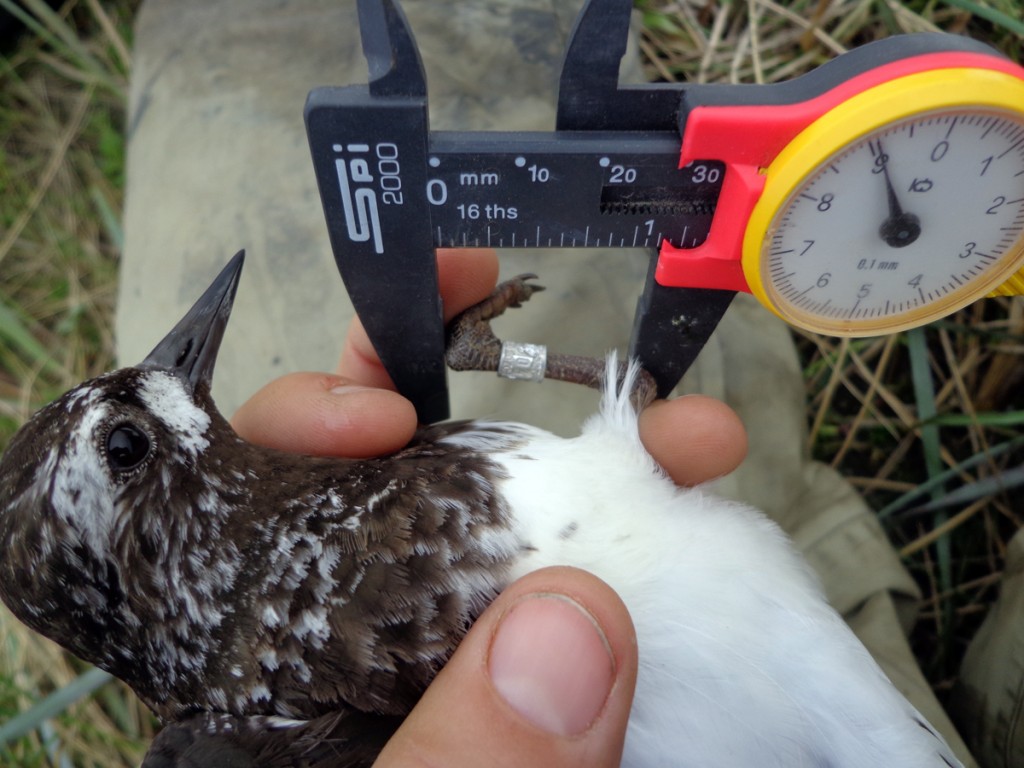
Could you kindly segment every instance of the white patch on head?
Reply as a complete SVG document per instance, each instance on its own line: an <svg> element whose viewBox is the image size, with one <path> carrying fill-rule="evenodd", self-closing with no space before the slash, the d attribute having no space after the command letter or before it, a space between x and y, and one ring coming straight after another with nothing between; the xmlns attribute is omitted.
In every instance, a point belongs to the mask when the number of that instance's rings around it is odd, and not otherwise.
<svg viewBox="0 0 1024 768"><path fill-rule="evenodd" d="M39 493L40 489L49 487L51 500L56 512L79 532L82 539L93 551L103 555L107 550L110 530L113 524L115 487L100 453L96 437L100 427L110 416L110 407L98 401L101 393L92 387L76 391L71 398L74 402L82 402L81 418L62 446L54 446L38 467L30 493Z"/></svg>
<svg viewBox="0 0 1024 768"><path fill-rule="evenodd" d="M193 456L203 451L210 445L205 435L211 423L210 416L195 404L191 396L176 376L162 371L146 371L139 380L138 395L150 413L164 423L167 428L178 437L178 443L185 452Z"/></svg>
<svg viewBox="0 0 1024 768"><path fill-rule="evenodd" d="M94 386L84 385L76 389L69 391L66 395L64 406L66 412L71 413L81 403L81 407L87 408L100 397L100 390Z"/></svg>

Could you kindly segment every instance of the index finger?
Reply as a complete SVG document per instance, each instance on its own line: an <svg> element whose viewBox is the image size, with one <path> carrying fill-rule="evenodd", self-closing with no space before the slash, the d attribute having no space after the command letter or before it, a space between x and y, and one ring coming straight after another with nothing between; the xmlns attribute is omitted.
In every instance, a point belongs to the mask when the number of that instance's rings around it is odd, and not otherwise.
<svg viewBox="0 0 1024 768"><path fill-rule="evenodd" d="M444 319L446 323L461 311L487 298L497 282L498 270L497 253L491 249L462 249L456 250L440 249L437 253L439 287L443 305ZM346 336L337 373L355 383L365 386L395 390L394 386L390 379L358 318L354 318Z"/></svg>

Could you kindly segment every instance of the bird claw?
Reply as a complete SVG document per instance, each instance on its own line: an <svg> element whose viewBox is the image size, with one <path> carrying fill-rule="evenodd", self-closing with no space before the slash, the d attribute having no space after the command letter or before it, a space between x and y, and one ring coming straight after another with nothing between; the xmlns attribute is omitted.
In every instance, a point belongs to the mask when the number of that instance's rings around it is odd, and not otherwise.
<svg viewBox="0 0 1024 768"><path fill-rule="evenodd" d="M487 299L469 308L455 318L454 322L473 322L485 322L493 319L504 313L508 308L518 308L535 293L545 290L544 286L526 282L539 278L535 273L524 273L499 284Z"/></svg>

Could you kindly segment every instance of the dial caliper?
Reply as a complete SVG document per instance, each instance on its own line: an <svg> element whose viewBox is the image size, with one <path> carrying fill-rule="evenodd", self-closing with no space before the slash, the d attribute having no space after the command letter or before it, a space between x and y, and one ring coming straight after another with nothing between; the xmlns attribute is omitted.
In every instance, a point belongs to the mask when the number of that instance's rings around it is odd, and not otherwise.
<svg viewBox="0 0 1024 768"><path fill-rule="evenodd" d="M556 126L549 132L440 132L428 126L426 79L411 30L396 0L358 0L362 45L369 64L369 85L314 89L304 115L334 256L355 308L397 389L412 400L425 423L448 417L443 328L434 251L438 247L553 248L650 248L653 256L635 317L629 353L643 364L666 396L689 367L739 290L749 292L792 325L834 335L876 335L927 323L990 293L1024 294L1024 70L981 42L942 33L896 36L855 49L803 76L773 85L618 84L618 69L626 45L632 4L627 0L588 0L568 42L561 76Z"/></svg>

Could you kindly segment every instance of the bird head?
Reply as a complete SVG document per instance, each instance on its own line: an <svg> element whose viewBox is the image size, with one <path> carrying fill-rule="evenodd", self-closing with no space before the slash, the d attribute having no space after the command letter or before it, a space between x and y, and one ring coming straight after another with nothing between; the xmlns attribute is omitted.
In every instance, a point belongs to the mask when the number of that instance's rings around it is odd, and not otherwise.
<svg viewBox="0 0 1024 768"><path fill-rule="evenodd" d="M189 546L224 523L227 478L209 475L213 431L232 432L213 406L209 393L215 359L234 300L244 256L238 253L185 316L138 366L114 371L81 384L38 412L15 436L0 460L0 597L21 620L86 659L132 682L132 666L145 663L125 637L140 636L154 618L167 632L180 634L183 658L165 660L169 676L201 664L203 626L214 626L225 619L212 593L231 585L231 548L221 548L202 563L202 549ZM160 679L160 670L146 669L139 676Z"/></svg>

